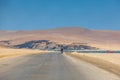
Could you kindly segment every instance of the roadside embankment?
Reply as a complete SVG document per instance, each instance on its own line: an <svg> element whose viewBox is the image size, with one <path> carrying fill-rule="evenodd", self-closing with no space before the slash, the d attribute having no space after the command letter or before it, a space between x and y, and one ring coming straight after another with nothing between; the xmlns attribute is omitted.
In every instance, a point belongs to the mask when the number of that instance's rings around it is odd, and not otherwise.
<svg viewBox="0 0 120 80"><path fill-rule="evenodd" d="M31 54L35 54L38 53L36 54L41 53L39 54L50 52L48 51L37 50L23 49L18 49L4 48L0 48L0 58L10 57L15 56L19 56Z"/></svg>
<svg viewBox="0 0 120 80"><path fill-rule="evenodd" d="M79 53L73 52L75 53L66 53L66 55L73 57L77 59L85 61L94 65L98 67L108 71L119 76L120 78L120 54L103 54L97 53L99 54L85 53Z"/></svg>

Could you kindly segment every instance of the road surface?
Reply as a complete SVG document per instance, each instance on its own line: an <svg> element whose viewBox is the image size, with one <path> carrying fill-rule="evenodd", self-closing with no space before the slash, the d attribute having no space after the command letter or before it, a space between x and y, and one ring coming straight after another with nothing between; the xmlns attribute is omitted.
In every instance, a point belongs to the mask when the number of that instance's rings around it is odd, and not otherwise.
<svg viewBox="0 0 120 80"><path fill-rule="evenodd" d="M90 64L73 58L68 56L56 53L47 53L45 54L33 54L19 57L7 58L0 59L0 80L120 80L120 78L117 76L113 74L99 68L95 67L95 66Z"/></svg>

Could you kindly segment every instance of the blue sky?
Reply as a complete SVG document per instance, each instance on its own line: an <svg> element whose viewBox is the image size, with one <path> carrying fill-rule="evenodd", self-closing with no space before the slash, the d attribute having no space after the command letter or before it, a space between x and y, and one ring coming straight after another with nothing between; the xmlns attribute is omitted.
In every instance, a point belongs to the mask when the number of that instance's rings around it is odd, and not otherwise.
<svg viewBox="0 0 120 80"><path fill-rule="evenodd" d="M48 29L60 27L65 27L78 26L90 29L99 29L104 30L102 29L116 30L120 30L120 0L0 0L0 30L33 30L44 29Z"/></svg>

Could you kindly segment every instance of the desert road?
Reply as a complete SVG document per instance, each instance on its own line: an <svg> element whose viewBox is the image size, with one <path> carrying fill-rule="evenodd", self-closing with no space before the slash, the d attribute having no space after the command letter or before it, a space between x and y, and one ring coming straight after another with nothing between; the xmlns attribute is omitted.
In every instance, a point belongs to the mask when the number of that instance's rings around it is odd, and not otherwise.
<svg viewBox="0 0 120 80"><path fill-rule="evenodd" d="M0 59L0 80L120 80L120 78L117 76L111 73L97 67L89 63L78 60L74 58L68 56L64 54L54 53L48 53L44 54L33 54L22 56L10 58L6 58Z"/></svg>

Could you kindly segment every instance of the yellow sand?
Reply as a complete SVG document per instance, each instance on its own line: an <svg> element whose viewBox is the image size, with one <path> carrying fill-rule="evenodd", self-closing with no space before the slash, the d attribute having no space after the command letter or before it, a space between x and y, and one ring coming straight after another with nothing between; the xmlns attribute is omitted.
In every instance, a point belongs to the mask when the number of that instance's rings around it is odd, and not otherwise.
<svg viewBox="0 0 120 80"><path fill-rule="evenodd" d="M94 65L100 68L104 69L117 75L120 77L120 54L109 54L111 53L107 54L102 54L96 53L98 54L86 53L79 53L73 52L75 53L67 53L67 55L81 60L85 61Z"/></svg>
<svg viewBox="0 0 120 80"><path fill-rule="evenodd" d="M44 53L49 51L34 50L26 49L16 49L4 48L0 48L0 58L13 56L17 56L31 54L35 54L38 53L36 54L40 53Z"/></svg>
<svg viewBox="0 0 120 80"><path fill-rule="evenodd" d="M101 59L107 61L112 62L112 63L120 65L120 54L108 53L110 54L104 54L100 53L102 54L96 53L98 54L88 53L78 53L74 52L73 54L82 55L92 57Z"/></svg>

